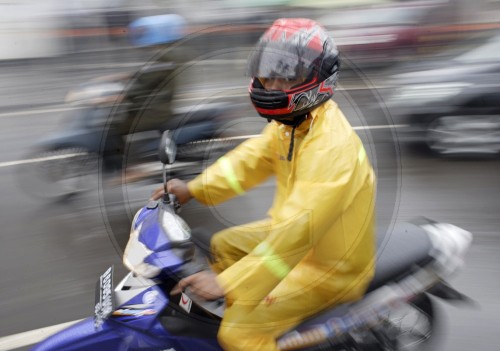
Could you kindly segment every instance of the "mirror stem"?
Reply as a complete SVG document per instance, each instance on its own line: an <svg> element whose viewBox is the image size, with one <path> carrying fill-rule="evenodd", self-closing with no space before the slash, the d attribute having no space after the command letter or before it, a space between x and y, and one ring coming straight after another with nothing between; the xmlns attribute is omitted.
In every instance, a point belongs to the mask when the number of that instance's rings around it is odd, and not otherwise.
<svg viewBox="0 0 500 351"><path fill-rule="evenodd" d="M162 202L166 204L170 204L170 197L168 192L167 181L166 171L166 166L164 163L163 168L163 182L164 192L162 200Z"/></svg>

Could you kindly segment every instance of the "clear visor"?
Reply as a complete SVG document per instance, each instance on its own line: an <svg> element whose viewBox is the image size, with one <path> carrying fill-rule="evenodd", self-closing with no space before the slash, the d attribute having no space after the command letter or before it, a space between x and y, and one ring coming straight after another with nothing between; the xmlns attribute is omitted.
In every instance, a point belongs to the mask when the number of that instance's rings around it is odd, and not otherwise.
<svg viewBox="0 0 500 351"><path fill-rule="evenodd" d="M304 49L298 50L297 47L291 47L290 43L271 41L261 41L256 47L250 55L247 70L247 76L268 79L306 80L310 77L314 70L317 70L321 59L321 52L310 49Z"/></svg>

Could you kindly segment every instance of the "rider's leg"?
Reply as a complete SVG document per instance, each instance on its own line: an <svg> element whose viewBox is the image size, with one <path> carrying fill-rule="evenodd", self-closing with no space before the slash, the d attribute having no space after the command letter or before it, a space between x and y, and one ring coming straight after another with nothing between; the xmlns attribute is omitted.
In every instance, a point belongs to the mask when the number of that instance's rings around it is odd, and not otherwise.
<svg viewBox="0 0 500 351"><path fill-rule="evenodd" d="M229 228L216 233L211 240L211 253L213 258L212 269L218 274L251 252L267 235L269 231L270 220L262 220L242 225Z"/></svg>
<svg viewBox="0 0 500 351"><path fill-rule="evenodd" d="M236 300L226 308L217 338L225 351L244 351L248 350L271 351L278 351L276 339L305 319L333 306L340 304L357 300L362 297L370 281L372 267L367 267L365 271L354 274L344 274L340 272L335 280L337 283L334 290L325 289L320 285L304 284L304 275L312 275L301 268L292 270L289 279L283 281L259 302L252 304L247 300L243 301Z"/></svg>

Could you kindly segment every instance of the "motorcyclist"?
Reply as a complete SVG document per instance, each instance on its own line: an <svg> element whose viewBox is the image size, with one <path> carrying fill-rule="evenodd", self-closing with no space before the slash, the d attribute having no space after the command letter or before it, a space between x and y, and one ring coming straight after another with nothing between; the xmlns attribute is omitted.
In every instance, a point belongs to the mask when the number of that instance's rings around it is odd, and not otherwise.
<svg viewBox="0 0 500 351"><path fill-rule="evenodd" d="M336 104L331 100L339 72L338 52L334 42L319 24L309 19L278 19L261 37L249 59L248 66L250 97L259 115L270 121L260 136L246 141L224 156L189 183L176 179L168 181L168 188L183 204L193 198L206 205L213 206L236 196L261 183L273 174L276 178L276 191L273 205L267 219L226 229L216 234L211 241L211 251L214 258L211 271L204 271L182 279L172 293L177 293L189 287L194 294L209 300L225 296L227 306L218 336L221 346L226 350L278 350L274 339L302 320L333 305L361 298L374 273L375 240L374 236L375 176L362 143ZM151 196L158 200L163 192L161 187Z"/></svg>
<svg viewBox="0 0 500 351"><path fill-rule="evenodd" d="M128 30L131 44L148 53L153 58L137 71L121 76L127 87L122 98L122 108L116 110L110 124L108 135L107 160L106 164L110 165L116 169L121 169L125 152L125 136L136 132L157 130L161 132L165 129L166 124L173 111L173 100L177 82L176 68L184 61L184 56L180 49L171 49L171 46L186 35L186 21L179 15L171 14L142 17L130 23Z"/></svg>

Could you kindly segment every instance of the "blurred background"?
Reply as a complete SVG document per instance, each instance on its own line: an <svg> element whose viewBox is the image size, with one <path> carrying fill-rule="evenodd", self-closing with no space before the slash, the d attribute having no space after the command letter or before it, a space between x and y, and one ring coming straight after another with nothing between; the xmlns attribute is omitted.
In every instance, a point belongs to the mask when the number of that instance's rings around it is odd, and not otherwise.
<svg viewBox="0 0 500 351"><path fill-rule="evenodd" d="M148 143L158 138L158 132L136 121L126 129L137 132L127 136L125 145L115 146L109 137L132 111L151 111L154 116L174 117L193 127L188 136L178 133L186 147L175 175L188 180L224 151L259 132L267 122L257 116L248 99L245 64L249 51L262 32L278 17L310 17L322 23L337 41L343 62L340 83L334 98L363 140L378 176L378 231L389 235L394 223L421 216L458 225L475 235L464 269L451 283L479 303L477 308L457 308L439 303L440 330L432 347L438 351L497 350L496 340L500 318L500 216L500 160L500 0L402 1L374 0L207 0L203 1L57 0L0 1L0 221L1 225L0 266L0 350L26 350L31 339L15 342L8 336L83 318L92 314L96 278L113 263L118 277L124 272L120 262L131 218L159 184L159 167ZM263 217L272 200L273 185L272 180L242 197L210 210L191 202L182 213L189 224L215 230ZM137 39L142 29L130 25L145 16L172 15L182 19L182 32L165 47L143 45ZM148 89L145 82L135 94L135 84L152 72L176 77L163 82L167 90ZM214 121L210 135L198 134L206 121ZM117 166L107 151L122 148ZM168 106L155 107L154 100L169 101ZM85 142L98 146L96 151L85 148Z"/></svg>

